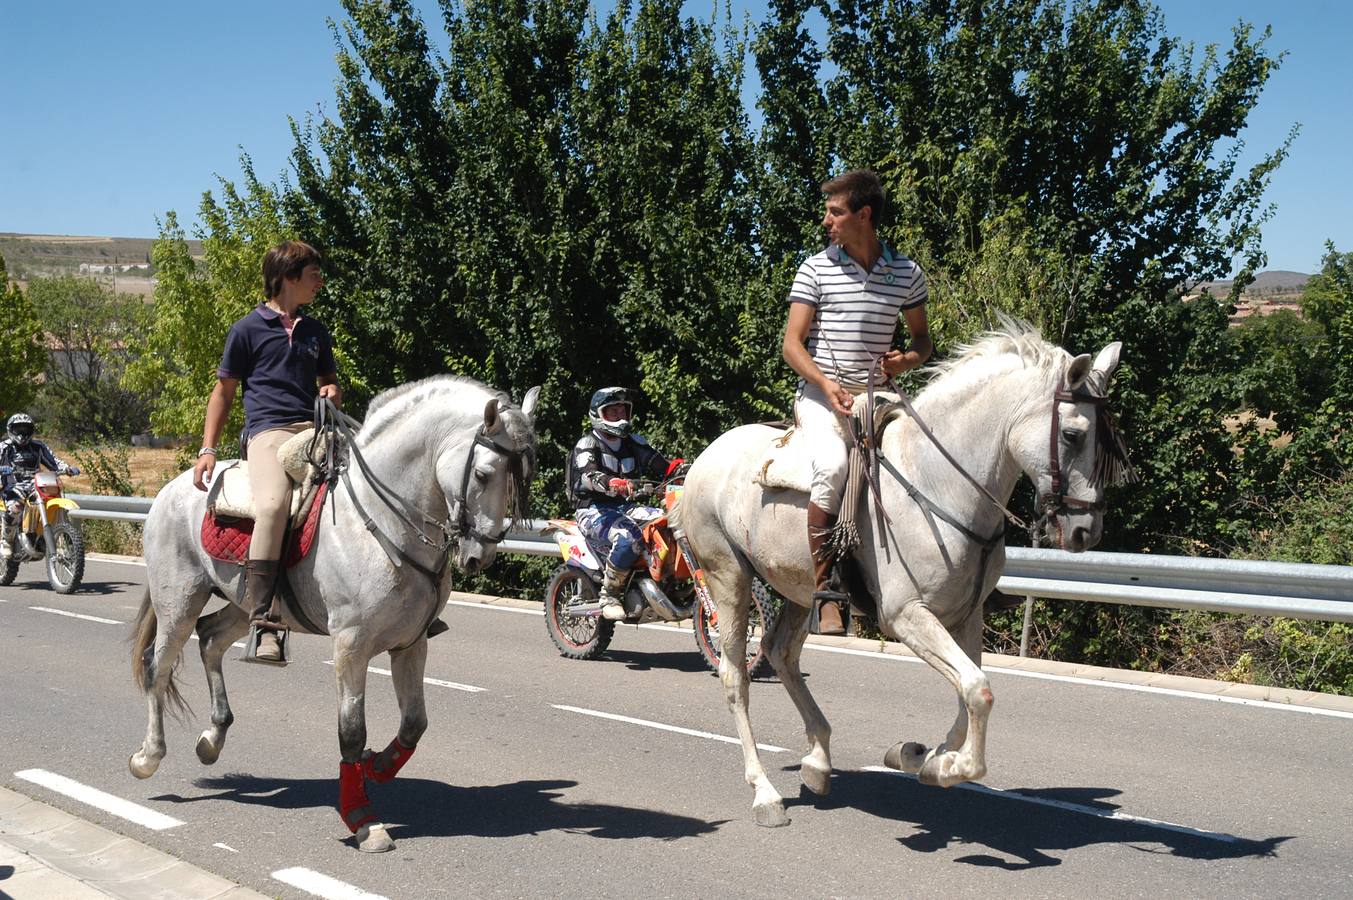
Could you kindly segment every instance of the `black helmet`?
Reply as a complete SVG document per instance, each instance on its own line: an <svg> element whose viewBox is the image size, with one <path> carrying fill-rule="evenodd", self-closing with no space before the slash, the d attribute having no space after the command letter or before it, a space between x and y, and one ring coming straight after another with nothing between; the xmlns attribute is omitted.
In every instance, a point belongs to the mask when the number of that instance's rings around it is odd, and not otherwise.
<svg viewBox="0 0 1353 900"><path fill-rule="evenodd" d="M617 437L628 435L632 430L632 420L633 404L631 391L623 387L607 387L598 390L593 394L589 407L589 417L593 426L597 431ZM604 409L613 406L624 406L618 418L607 419L603 414Z"/></svg>
<svg viewBox="0 0 1353 900"><path fill-rule="evenodd" d="M6 423L7 436L19 446L25 446L33 436L35 429L34 421L28 414L20 412L10 416Z"/></svg>

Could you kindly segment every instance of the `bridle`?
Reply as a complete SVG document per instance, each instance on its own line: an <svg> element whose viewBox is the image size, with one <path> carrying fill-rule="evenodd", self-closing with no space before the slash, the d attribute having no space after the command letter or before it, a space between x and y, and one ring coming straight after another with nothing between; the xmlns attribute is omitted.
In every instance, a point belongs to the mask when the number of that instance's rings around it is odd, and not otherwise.
<svg viewBox="0 0 1353 900"><path fill-rule="evenodd" d="M1098 487L1135 478L1128 458L1125 444L1107 405L1107 398L1103 393L1084 389L1070 390L1064 384L1054 392L1051 411L1049 445L1050 490L1038 498L1039 527L1069 511L1102 512L1106 507L1105 500L1091 501L1069 496L1066 489L1067 481L1060 458L1060 403L1088 403L1096 408L1096 460L1089 479L1091 484Z"/></svg>
<svg viewBox="0 0 1353 900"><path fill-rule="evenodd" d="M340 476L365 527L373 536L397 568L405 563L438 583L449 559L449 549L463 537L471 537L484 543L497 544L503 539L510 526L506 524L495 536L475 529L467 501L470 479L473 475L476 449L486 447L505 457L512 481L510 519L514 521L524 518L527 502L526 462L534 457L534 448L529 445L521 450L503 446L492 439L484 426L479 427L468 450L459 497L451 499L448 517L440 518L430 515L391 489L372 472L356 443L354 431L361 423L339 410L327 398L319 397L315 404L315 435L307 454L312 459L316 442L326 435L324 468L331 490ZM337 440L340 436L345 442L351 459L355 460L373 493L415 536L420 543L435 550L438 561L434 569L420 563L386 534L361 504L351 484L348 463L337 453ZM427 536L429 530L440 539Z"/></svg>

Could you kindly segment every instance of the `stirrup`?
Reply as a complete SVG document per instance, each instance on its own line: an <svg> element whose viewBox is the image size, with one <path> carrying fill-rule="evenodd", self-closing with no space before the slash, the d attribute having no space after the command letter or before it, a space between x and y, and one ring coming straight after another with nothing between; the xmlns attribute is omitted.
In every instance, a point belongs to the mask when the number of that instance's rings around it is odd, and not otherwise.
<svg viewBox="0 0 1353 900"><path fill-rule="evenodd" d="M257 625L251 625L248 640L243 654L240 658L243 662L280 667L288 665L290 657L289 650L289 641L290 629L284 627L274 628L270 627L262 628ZM260 635L265 631L277 634L280 646L280 660L259 659L257 655Z"/></svg>
<svg viewBox="0 0 1353 900"><path fill-rule="evenodd" d="M821 609L826 603L833 603L838 609L842 622L843 631L839 633L833 631L829 636L851 635L853 626L852 605L848 595L837 591L828 590L814 592L810 609L808 628L810 634L822 634L820 619Z"/></svg>

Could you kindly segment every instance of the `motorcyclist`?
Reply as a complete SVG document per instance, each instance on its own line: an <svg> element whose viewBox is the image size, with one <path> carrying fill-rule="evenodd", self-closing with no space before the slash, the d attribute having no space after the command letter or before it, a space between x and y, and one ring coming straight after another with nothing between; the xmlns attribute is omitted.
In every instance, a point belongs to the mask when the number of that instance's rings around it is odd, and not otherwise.
<svg viewBox="0 0 1353 900"><path fill-rule="evenodd" d="M669 460L633 431L633 393L625 387L605 387L594 392L588 409L592 428L576 444L567 463L567 486L580 530L591 542L609 544L601 593L602 615L610 621L625 617L622 599L625 582L642 546L642 533L632 514L645 508L635 501L635 478L662 478L671 474L684 460Z"/></svg>
<svg viewBox="0 0 1353 900"><path fill-rule="evenodd" d="M6 435L0 442L0 494L4 501L4 512L0 520L0 558L9 559L13 552L11 544L13 533L17 531L18 519L26 498L33 491L35 475L41 465L60 474L79 475L79 469L58 458L45 443L34 438L35 422L27 413L19 412L10 416L6 423Z"/></svg>

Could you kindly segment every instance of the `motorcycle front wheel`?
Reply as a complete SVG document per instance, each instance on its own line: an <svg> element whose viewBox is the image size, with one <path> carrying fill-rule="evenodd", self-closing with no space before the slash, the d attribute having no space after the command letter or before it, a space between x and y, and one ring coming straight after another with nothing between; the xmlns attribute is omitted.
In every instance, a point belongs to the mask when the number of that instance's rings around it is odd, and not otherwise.
<svg viewBox="0 0 1353 900"><path fill-rule="evenodd" d="M4 561L4 565L0 570L0 586L12 584L17 576L19 565L18 560L11 558Z"/></svg>
<svg viewBox="0 0 1353 900"><path fill-rule="evenodd" d="M547 632L562 656L573 659L589 660L599 657L609 645L614 633L615 621L603 619L600 615L586 616L569 615L566 609L572 604L593 602L598 596L597 587L589 576L575 567L564 565L555 572L547 587L544 602L544 615Z"/></svg>
<svg viewBox="0 0 1353 900"><path fill-rule="evenodd" d="M746 651L746 667L749 678L767 677L774 670L762 649L762 640L769 626L774 622L775 602L766 585L758 579L752 578L753 601L748 616ZM721 654L721 646L717 612L712 603L697 599L693 625L697 646L708 668L717 673ZM763 621L762 609L771 611L769 621Z"/></svg>
<svg viewBox="0 0 1353 900"><path fill-rule="evenodd" d="M72 523L62 521L53 524L45 531L46 561L49 582L53 590L61 594L71 594L80 586L85 566L85 553L82 535Z"/></svg>

